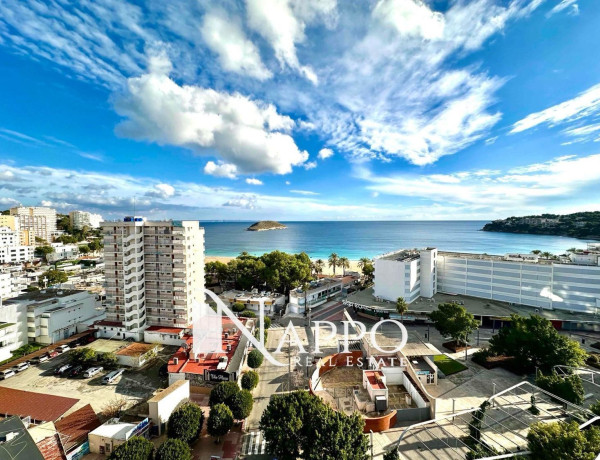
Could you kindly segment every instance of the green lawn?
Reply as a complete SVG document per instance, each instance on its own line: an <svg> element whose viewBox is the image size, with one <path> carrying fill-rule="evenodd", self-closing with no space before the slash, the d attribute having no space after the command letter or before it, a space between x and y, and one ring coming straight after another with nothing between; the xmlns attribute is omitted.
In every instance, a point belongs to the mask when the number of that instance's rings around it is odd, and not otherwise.
<svg viewBox="0 0 600 460"><path fill-rule="evenodd" d="M447 376L454 374L467 369L467 367L461 363L445 355L435 355L434 358L434 362L437 367L441 370L441 372Z"/></svg>

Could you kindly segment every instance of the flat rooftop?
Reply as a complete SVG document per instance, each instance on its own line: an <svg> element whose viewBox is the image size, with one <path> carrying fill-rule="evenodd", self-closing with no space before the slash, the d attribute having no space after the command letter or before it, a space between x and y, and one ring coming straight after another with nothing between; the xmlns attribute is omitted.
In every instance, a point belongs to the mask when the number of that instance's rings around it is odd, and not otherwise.
<svg viewBox="0 0 600 460"><path fill-rule="evenodd" d="M131 344L123 348L116 352L117 355L138 357L143 355L154 349L158 346L157 344L135 343L131 343Z"/></svg>
<svg viewBox="0 0 600 460"><path fill-rule="evenodd" d="M420 258L420 254L418 250L414 249L405 249L383 254L376 257L376 259L385 260L389 260L405 262L409 262Z"/></svg>
<svg viewBox="0 0 600 460"><path fill-rule="evenodd" d="M5 301L5 304L13 303L17 303L25 300L36 301L41 301L50 299L58 297L59 298L67 297L78 293L85 292L85 290L65 289L42 289L44 290L34 291L22 294L18 296Z"/></svg>

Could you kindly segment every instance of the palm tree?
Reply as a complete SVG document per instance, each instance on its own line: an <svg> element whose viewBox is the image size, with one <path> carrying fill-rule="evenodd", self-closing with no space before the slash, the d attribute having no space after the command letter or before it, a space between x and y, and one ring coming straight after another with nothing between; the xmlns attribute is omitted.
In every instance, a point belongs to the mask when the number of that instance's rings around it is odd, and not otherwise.
<svg viewBox="0 0 600 460"><path fill-rule="evenodd" d="M350 263L347 257L341 257L338 262L339 266L343 268L343 274L345 277L345 270L350 267Z"/></svg>
<svg viewBox="0 0 600 460"><path fill-rule="evenodd" d="M300 286L300 287L304 294L304 298L305 316L307 316L309 321L310 321L310 310L308 305L307 304L307 292L310 287L310 285L307 281L303 281Z"/></svg>
<svg viewBox="0 0 600 460"><path fill-rule="evenodd" d="M541 253L541 256L544 258L548 259L553 255L550 252L546 251L545 251Z"/></svg>
<svg viewBox="0 0 600 460"><path fill-rule="evenodd" d="M408 305L403 297L398 297L396 303L396 308L397 312L401 315L401 321L403 321L403 316L408 310Z"/></svg>
<svg viewBox="0 0 600 460"><path fill-rule="evenodd" d="M371 263L371 261L369 258L363 257L358 262L358 266L361 270L362 269L367 265Z"/></svg>
<svg viewBox="0 0 600 460"><path fill-rule="evenodd" d="M573 253L577 252L577 248L573 247L571 248L570 248L566 251L572 253Z"/></svg>
<svg viewBox="0 0 600 460"><path fill-rule="evenodd" d="M535 249L537 250L532 250L531 253L537 255L541 254L541 250L539 250Z"/></svg>
<svg viewBox="0 0 600 460"><path fill-rule="evenodd" d="M316 274L321 274L325 265L325 262L321 259L317 259L314 263L314 269Z"/></svg>
<svg viewBox="0 0 600 460"><path fill-rule="evenodd" d="M333 268L333 273L335 277L335 275L336 268L339 264L339 258L337 254L335 253L331 253L328 259L328 265Z"/></svg>

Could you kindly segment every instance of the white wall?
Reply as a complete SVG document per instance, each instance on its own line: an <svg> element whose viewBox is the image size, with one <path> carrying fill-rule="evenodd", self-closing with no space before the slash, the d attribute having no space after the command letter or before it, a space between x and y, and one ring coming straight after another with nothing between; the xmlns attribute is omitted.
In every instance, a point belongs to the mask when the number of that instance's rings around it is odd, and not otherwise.
<svg viewBox="0 0 600 460"><path fill-rule="evenodd" d="M182 384L178 383L179 387L173 390L167 395L158 401L152 401L153 397L148 401L149 417L161 430L161 424L167 422L172 412L181 404L189 399L190 395L190 381L184 380ZM165 391L171 391L171 386L164 390Z"/></svg>

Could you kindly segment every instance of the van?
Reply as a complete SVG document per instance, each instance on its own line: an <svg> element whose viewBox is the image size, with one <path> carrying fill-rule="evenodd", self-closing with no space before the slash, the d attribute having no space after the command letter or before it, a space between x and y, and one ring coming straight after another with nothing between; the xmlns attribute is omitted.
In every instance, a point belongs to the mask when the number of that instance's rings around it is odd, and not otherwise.
<svg viewBox="0 0 600 460"><path fill-rule="evenodd" d="M38 356L31 359L31 363L34 364L39 364L43 362L45 362L49 360L49 356L45 354Z"/></svg>
<svg viewBox="0 0 600 460"><path fill-rule="evenodd" d="M0 371L0 380L4 380L15 375L15 374L14 370L10 369L2 371Z"/></svg>
<svg viewBox="0 0 600 460"><path fill-rule="evenodd" d="M111 383L121 376L124 371L124 369L120 369L113 371L106 375L102 380L102 384L106 385Z"/></svg>
<svg viewBox="0 0 600 460"><path fill-rule="evenodd" d="M93 377L103 370L103 367L92 367L88 369L87 369L85 373L83 375L84 378L89 378Z"/></svg>
<svg viewBox="0 0 600 460"><path fill-rule="evenodd" d="M22 362L12 367L12 371L13 370L17 373L25 370L29 368L30 366L29 362L25 361L26 362Z"/></svg>
<svg viewBox="0 0 600 460"><path fill-rule="evenodd" d="M70 349L69 345L68 345L64 344L66 345L61 345L55 349L59 353L63 353L70 350Z"/></svg>

